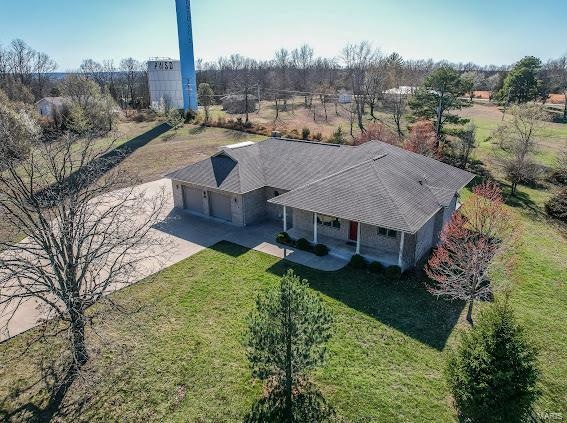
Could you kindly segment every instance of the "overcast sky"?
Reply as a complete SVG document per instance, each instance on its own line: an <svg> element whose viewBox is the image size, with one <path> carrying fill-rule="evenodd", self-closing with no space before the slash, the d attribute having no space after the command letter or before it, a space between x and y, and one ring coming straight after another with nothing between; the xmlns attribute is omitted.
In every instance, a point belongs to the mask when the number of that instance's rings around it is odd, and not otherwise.
<svg viewBox="0 0 567 423"><path fill-rule="evenodd" d="M475 62L481 64L505 64L514 62L526 55L535 55L545 60L567 54L567 0L298 0L192 0L193 31L196 57L210 60L236 52L259 59L269 59L279 47L293 48L308 42L319 56L338 56L345 43L367 40L387 54L395 50L407 58L424 58L445 59L455 62ZM0 44L7 45L13 38L21 38L36 49L46 52L58 62L60 71L76 69L84 58L115 59L131 56L141 60L156 56L178 58L177 32L174 0L0 0Z"/></svg>

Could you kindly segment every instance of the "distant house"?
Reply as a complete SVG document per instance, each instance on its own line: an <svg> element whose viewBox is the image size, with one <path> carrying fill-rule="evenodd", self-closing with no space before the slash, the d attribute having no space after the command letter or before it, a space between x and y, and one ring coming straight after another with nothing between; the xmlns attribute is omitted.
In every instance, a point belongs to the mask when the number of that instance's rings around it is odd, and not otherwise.
<svg viewBox="0 0 567 423"><path fill-rule="evenodd" d="M44 117L49 119L53 119L56 114L60 114L64 109L64 108L69 102L68 98L64 97L45 97L36 102L36 109L40 115Z"/></svg>
<svg viewBox="0 0 567 423"><path fill-rule="evenodd" d="M340 90L338 94L338 102L341 104L348 104L352 103L353 97L352 93L348 91L344 90Z"/></svg>
<svg viewBox="0 0 567 423"><path fill-rule="evenodd" d="M399 86L399 87L386 90L384 92L385 95L399 95L408 96L414 94L417 89L417 87L409 86Z"/></svg>
<svg viewBox="0 0 567 423"><path fill-rule="evenodd" d="M247 142L225 147L209 158L176 171L168 175L172 182L175 207L203 216L209 216L241 227L268 220L281 221L283 229L296 238L305 238L315 243L325 243L330 249L332 254L349 256L357 253L387 265L398 265L403 269L410 268L423 258L438 241L441 230L457 207L458 191L475 177L470 173L435 160L379 141L372 141L359 146L353 146L270 138L265 141L254 143Z"/></svg>
<svg viewBox="0 0 567 423"><path fill-rule="evenodd" d="M231 114L239 114L246 113L246 96L242 94L243 95L228 95L222 98L222 106L224 111ZM248 113L254 112L256 109L258 101L257 97L249 94L247 99L248 103Z"/></svg>

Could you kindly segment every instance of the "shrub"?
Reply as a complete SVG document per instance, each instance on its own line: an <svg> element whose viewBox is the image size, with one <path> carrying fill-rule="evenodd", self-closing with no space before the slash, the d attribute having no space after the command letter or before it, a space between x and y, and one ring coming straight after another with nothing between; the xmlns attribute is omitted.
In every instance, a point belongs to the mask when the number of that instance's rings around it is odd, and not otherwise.
<svg viewBox="0 0 567 423"><path fill-rule="evenodd" d="M253 127L253 125L251 121L248 121L244 123L243 127L247 129L249 129Z"/></svg>
<svg viewBox="0 0 567 423"><path fill-rule="evenodd" d="M321 132L316 132L318 133L314 134L312 138L317 141L321 141L323 140L323 136L322 136Z"/></svg>
<svg viewBox="0 0 567 423"><path fill-rule="evenodd" d="M520 422L526 419L538 394L536 384L538 373L536 365L536 351L527 341L520 326L516 322L511 309L506 302L497 302L492 306L482 311L476 326L472 330L464 332L457 348L450 356L447 365L447 380L457 406L464 421L479 422Z"/></svg>
<svg viewBox="0 0 567 423"><path fill-rule="evenodd" d="M384 274L388 279L397 280L401 278L402 272L400 267L396 265L392 265L394 266L389 266L384 270Z"/></svg>
<svg viewBox="0 0 567 423"><path fill-rule="evenodd" d="M195 112L192 110L190 109L185 112L185 123L188 123L194 120L195 120L196 116L197 116Z"/></svg>
<svg viewBox="0 0 567 423"><path fill-rule="evenodd" d="M363 269L366 267L367 263L365 259L361 255L357 254L356 254L351 257L350 264L349 262L350 266L356 269Z"/></svg>
<svg viewBox="0 0 567 423"><path fill-rule="evenodd" d="M399 139L398 135L383 124L379 123L374 123L367 126L366 131L362 133L354 139L354 145L359 145L372 140L379 140L385 142L389 144L398 145L399 143ZM336 137L336 132L332 137ZM339 144L342 142L338 142Z"/></svg>
<svg viewBox="0 0 567 423"><path fill-rule="evenodd" d="M310 129L305 127L303 128L302 129L302 139L307 140L309 139L310 131Z"/></svg>
<svg viewBox="0 0 567 423"><path fill-rule="evenodd" d="M133 118L134 121L140 123L145 121L145 115L142 113L137 113Z"/></svg>
<svg viewBox="0 0 567 423"><path fill-rule="evenodd" d="M299 139L299 131L298 133L297 129L293 129L288 133L288 137L294 139Z"/></svg>
<svg viewBox="0 0 567 423"><path fill-rule="evenodd" d="M289 244L291 240L291 239L288 233L286 232L279 232L276 236L276 242L283 244Z"/></svg>
<svg viewBox="0 0 567 423"><path fill-rule="evenodd" d="M372 261L368 266L368 270L373 273L379 273L383 271L384 269L384 267L380 262L376 261Z"/></svg>
<svg viewBox="0 0 567 423"><path fill-rule="evenodd" d="M297 249L298 248L302 250L308 250L311 248L311 244L310 243L307 239L303 238L299 238L296 242Z"/></svg>
<svg viewBox="0 0 567 423"><path fill-rule="evenodd" d="M567 189L564 189L556 195L550 198L545 205L545 209L548 215L565 223L567 223Z"/></svg>
<svg viewBox="0 0 567 423"><path fill-rule="evenodd" d="M329 249L326 245L322 244L318 243L320 244L316 244L313 249L314 253L318 256L324 256L328 254L329 253Z"/></svg>
<svg viewBox="0 0 567 423"><path fill-rule="evenodd" d="M344 132L341 126L339 126L335 132L332 135L329 140L330 143L339 144L345 144L346 140Z"/></svg>

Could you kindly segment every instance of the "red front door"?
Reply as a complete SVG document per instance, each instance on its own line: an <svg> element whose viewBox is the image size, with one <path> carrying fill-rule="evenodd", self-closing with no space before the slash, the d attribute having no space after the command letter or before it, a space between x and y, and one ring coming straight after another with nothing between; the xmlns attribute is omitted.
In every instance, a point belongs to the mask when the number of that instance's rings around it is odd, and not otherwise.
<svg viewBox="0 0 567 423"><path fill-rule="evenodd" d="M356 241L358 236L358 222L350 221L349 232L349 240Z"/></svg>

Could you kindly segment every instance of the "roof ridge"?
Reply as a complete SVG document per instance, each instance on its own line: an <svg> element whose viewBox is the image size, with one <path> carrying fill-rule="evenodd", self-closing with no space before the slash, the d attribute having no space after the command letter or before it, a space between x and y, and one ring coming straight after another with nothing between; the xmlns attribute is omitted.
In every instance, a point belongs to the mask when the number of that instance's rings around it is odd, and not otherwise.
<svg viewBox="0 0 567 423"><path fill-rule="evenodd" d="M386 153L379 155L363 161L354 165L348 167L320 178L307 183L296 188L289 192L296 190L295 189L299 189L325 180L326 179L339 175L342 173L346 172L363 165L375 161L384 157L388 154Z"/></svg>
<svg viewBox="0 0 567 423"><path fill-rule="evenodd" d="M399 214L404 222L408 228L412 227L407 220L404 213L402 212L399 204L396 200L395 198L390 191L387 184L383 183L383 182L377 171L374 167L375 166L371 166L372 170L376 176L377 179L384 188L388 196L391 200L398 210ZM407 179L409 179L404 175L398 172L395 172L399 175Z"/></svg>

